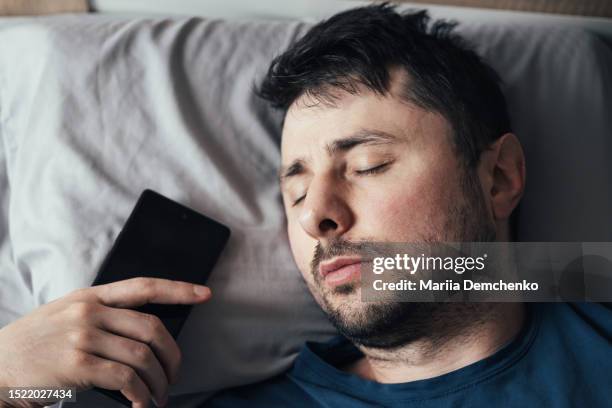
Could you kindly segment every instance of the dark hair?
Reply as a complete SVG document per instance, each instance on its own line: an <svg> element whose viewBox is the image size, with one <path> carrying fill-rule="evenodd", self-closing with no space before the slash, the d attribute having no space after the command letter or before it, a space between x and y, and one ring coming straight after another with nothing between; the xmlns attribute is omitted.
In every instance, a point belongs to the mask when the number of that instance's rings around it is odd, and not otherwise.
<svg viewBox="0 0 612 408"><path fill-rule="evenodd" d="M287 50L273 60L257 93L275 107L285 110L304 93L323 103L334 103L333 88L339 88L351 93L356 93L359 85L383 95L389 92L390 84L390 68L401 67L410 75L403 97L421 108L439 113L447 119L453 128L456 147L470 167L477 165L481 151L511 128L504 97L501 91L499 77L453 30L457 23L440 20L431 23L427 10L398 13L392 5L385 3L348 10L338 14L314 26Z"/></svg>

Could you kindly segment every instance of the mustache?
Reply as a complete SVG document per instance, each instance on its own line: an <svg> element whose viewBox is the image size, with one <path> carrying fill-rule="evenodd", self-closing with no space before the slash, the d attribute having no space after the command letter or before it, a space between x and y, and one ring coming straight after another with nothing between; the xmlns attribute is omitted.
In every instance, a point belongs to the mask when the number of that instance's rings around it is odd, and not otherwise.
<svg viewBox="0 0 612 408"><path fill-rule="evenodd" d="M317 244L310 265L313 275L317 276L320 263L338 256L347 255L359 255L368 258L372 258L384 253L381 247L381 243L366 240L362 240L354 242L341 238L332 238L326 246L323 246L320 241Z"/></svg>
<svg viewBox="0 0 612 408"><path fill-rule="evenodd" d="M343 238L339 237L330 239L328 245L324 246L318 241L310 264L311 272L314 276L316 281L319 275L318 273L320 263L338 256L347 255L356 255L360 256L365 260L371 260L376 257L387 257L397 253L398 248L389 242L374 241L366 239L357 241L350 241ZM430 253L433 249L447 248L442 242L429 238L422 238L418 241L410 242L409 247L411 251L416 253L425 252ZM409 243L404 243L404 246ZM436 244L441 246L435 246Z"/></svg>

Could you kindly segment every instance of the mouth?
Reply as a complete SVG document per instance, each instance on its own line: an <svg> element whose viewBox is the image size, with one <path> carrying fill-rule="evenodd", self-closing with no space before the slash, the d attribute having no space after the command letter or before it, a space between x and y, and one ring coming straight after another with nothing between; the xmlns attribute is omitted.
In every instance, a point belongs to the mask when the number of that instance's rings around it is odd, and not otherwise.
<svg viewBox="0 0 612 408"><path fill-rule="evenodd" d="M361 266L365 261L360 257L341 257L339 258L335 258L328 262L322 263L319 267L319 274L322 279L328 286L335 287L354 281L359 280L361 275Z"/></svg>

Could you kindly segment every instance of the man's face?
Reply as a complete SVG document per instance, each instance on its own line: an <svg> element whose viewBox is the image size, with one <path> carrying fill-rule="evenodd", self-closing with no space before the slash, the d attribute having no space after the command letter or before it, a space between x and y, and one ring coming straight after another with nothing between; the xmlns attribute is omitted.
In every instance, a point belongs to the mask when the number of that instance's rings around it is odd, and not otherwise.
<svg viewBox="0 0 612 408"><path fill-rule="evenodd" d="M281 184L288 225L289 240L296 263L315 298L342 332L365 344L384 327L417 312L418 308L408 303L372 304L361 302L359 264L338 269L341 264L354 262L360 246L378 242L446 242L492 240L495 234L488 208L483 198L477 176L465 170L452 142L452 131L446 119L437 113L428 112L399 98L402 82L395 77L389 95L381 96L365 89L354 95L339 90L333 106L323 103L313 106L313 100L306 95L298 99L288 110L283 130Z"/></svg>

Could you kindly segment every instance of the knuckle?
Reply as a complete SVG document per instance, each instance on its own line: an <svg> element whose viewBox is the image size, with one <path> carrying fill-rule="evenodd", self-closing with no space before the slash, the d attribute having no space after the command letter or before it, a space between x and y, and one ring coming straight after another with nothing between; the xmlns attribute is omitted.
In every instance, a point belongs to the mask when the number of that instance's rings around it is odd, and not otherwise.
<svg viewBox="0 0 612 408"><path fill-rule="evenodd" d="M89 367L93 364L93 360L91 356L86 353L81 351L75 350L70 356L68 360L70 365L77 368Z"/></svg>
<svg viewBox="0 0 612 408"><path fill-rule="evenodd" d="M89 288L80 288L71 292L68 296L69 298L80 299L84 298L90 293Z"/></svg>
<svg viewBox="0 0 612 408"><path fill-rule="evenodd" d="M165 328L160 318L154 315L149 314L145 314L144 319L148 329L151 338L160 336L164 332Z"/></svg>
<svg viewBox="0 0 612 408"><path fill-rule="evenodd" d="M121 366L114 371L117 373L118 379L120 383L121 389L132 386L137 382L137 376L136 371L129 367L125 366Z"/></svg>
<svg viewBox="0 0 612 408"><path fill-rule="evenodd" d="M85 302L74 302L69 305L69 310L71 314L74 318L81 319L87 317L93 313L95 308L93 304Z"/></svg>
<svg viewBox="0 0 612 408"><path fill-rule="evenodd" d="M83 329L79 329L71 332L68 335L68 339L70 344L74 347L78 349L84 349L89 347L93 342L93 334L87 330Z"/></svg>
<svg viewBox="0 0 612 408"><path fill-rule="evenodd" d="M135 277L136 284L141 288L148 291L153 289L154 285L154 281L150 278L142 277L137 277L136 279Z"/></svg>
<svg viewBox="0 0 612 408"><path fill-rule="evenodd" d="M152 353L150 350L150 348L146 345L142 343L137 343L132 347L131 352L136 359L140 362L145 362L149 361L150 358Z"/></svg>

